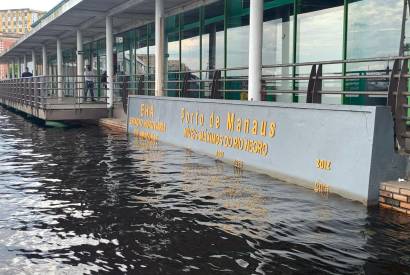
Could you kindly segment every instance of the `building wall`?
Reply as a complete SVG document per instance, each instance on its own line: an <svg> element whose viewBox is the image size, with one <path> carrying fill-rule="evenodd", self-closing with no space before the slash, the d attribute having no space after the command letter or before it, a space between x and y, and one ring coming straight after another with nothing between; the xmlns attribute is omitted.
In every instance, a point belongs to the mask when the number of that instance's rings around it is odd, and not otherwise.
<svg viewBox="0 0 410 275"><path fill-rule="evenodd" d="M0 54L5 51L12 47L16 42L17 41L19 36L17 35L9 36L3 35L5 34L0 34ZM8 77L9 70L9 66L6 64L0 64L0 79L4 79Z"/></svg>
<svg viewBox="0 0 410 275"><path fill-rule="evenodd" d="M399 52L403 7L403 0L264 0L263 47L263 66L318 61L397 56ZM249 0L220 0L213 3L166 17L166 80L182 80L179 71L196 71L192 77L211 80L213 75L205 70L248 67L249 21ZM153 81L155 57L155 33L154 22L143 26L115 35L115 72L135 77L142 75ZM285 102L304 102L306 97L289 94L278 95L268 92L278 90L306 90L307 81L297 81L281 80L266 86L267 100ZM388 62L375 62L345 66L339 65L327 65L323 68L325 73L362 75L392 68L392 64ZM90 64L97 73L101 74L106 70L105 43L104 39L85 45L85 64ZM324 81L324 90L340 90L361 91L369 87L373 90L387 90L386 84L360 80L352 82L334 81ZM247 81L232 81L224 83L225 92L222 96L226 99L237 99L246 98ZM290 68L263 69L263 75L275 75L292 76L310 74L310 66ZM324 95L323 103L369 104L367 97L342 97L338 95ZM246 78L248 73L245 69L223 73L222 78L229 79ZM179 96L178 90L181 84L168 82L166 96ZM206 93L196 92L191 97L207 97ZM153 90L149 83L145 94L152 94ZM71 64L70 58L64 61ZM205 82L201 88L207 88Z"/></svg>
<svg viewBox="0 0 410 275"><path fill-rule="evenodd" d="M31 31L31 25L42 16L44 12L27 9L15 9L11 10L0 10L0 54L12 47L21 36ZM7 78L9 73L9 66L6 64L0 64L0 78L3 79ZM17 73L17 68L20 64L16 64L15 72ZM16 74L15 77L19 77Z"/></svg>
<svg viewBox="0 0 410 275"><path fill-rule="evenodd" d="M14 33L23 34L31 31L31 25L41 17L44 13L44 12L27 9L15 9L13 10L0 10L0 33Z"/></svg>

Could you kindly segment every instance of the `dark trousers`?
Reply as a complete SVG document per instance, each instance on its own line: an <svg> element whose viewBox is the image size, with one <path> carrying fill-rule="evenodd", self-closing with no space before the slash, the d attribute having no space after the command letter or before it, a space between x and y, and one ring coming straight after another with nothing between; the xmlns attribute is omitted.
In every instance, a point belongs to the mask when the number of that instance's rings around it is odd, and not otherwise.
<svg viewBox="0 0 410 275"><path fill-rule="evenodd" d="M94 101L94 82L92 81L86 81L86 87L85 96L85 100L87 100L88 92L89 91L90 91L90 95L92 100Z"/></svg>

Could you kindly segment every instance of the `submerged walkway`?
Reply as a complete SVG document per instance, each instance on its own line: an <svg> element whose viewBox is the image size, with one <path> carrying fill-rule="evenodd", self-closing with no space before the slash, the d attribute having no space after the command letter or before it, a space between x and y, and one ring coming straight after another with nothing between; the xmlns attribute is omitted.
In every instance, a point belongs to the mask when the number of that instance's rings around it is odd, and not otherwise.
<svg viewBox="0 0 410 275"><path fill-rule="evenodd" d="M61 99L55 98L45 98L38 102L30 100L14 100L1 97L0 99L0 103L6 106L20 111L40 119L45 120L57 121L60 120L64 121L75 120L83 120L100 119L108 116L107 104L103 101L89 102L77 103L75 98L65 98Z"/></svg>
<svg viewBox="0 0 410 275"><path fill-rule="evenodd" d="M0 107L0 273L11 274L28 273L48 274L57 272L71 274L103 273L120 274L308 274L356 274L365 271L370 274L405 274L410 268L410 238L410 218L377 208L368 210L362 205L331 194L327 195L315 193L307 189L275 180L267 176L245 170L241 172L229 165L191 151L161 143L155 144L97 127L79 127L66 129L46 128L30 122Z"/></svg>

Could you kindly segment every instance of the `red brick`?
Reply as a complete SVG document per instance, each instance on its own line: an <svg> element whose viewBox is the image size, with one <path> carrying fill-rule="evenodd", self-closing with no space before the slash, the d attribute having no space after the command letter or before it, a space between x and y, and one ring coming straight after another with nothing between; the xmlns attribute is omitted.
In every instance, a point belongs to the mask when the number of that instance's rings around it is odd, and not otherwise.
<svg viewBox="0 0 410 275"><path fill-rule="evenodd" d="M398 193L400 192L400 188L398 187L390 186L386 186L386 191L392 192L394 193Z"/></svg>
<svg viewBox="0 0 410 275"><path fill-rule="evenodd" d="M382 203L378 204L380 205L380 207L388 209L391 209L392 207L392 206Z"/></svg>
<svg viewBox="0 0 410 275"><path fill-rule="evenodd" d="M386 185L382 183L381 185L380 183L380 186L379 190L383 190L383 192L386 188Z"/></svg>
<svg viewBox="0 0 410 275"><path fill-rule="evenodd" d="M405 189L401 188L400 190L400 194L408 196L410 196L410 189Z"/></svg>
<svg viewBox="0 0 410 275"><path fill-rule="evenodd" d="M405 208L409 210L410 210L410 203L401 202L400 205L400 207Z"/></svg>
<svg viewBox="0 0 410 275"><path fill-rule="evenodd" d="M397 207L392 207L393 210L403 213L407 214L407 213L406 209L401 208Z"/></svg>
<svg viewBox="0 0 410 275"><path fill-rule="evenodd" d="M391 198L393 197L393 194L390 192L384 191L380 191L380 196Z"/></svg>
<svg viewBox="0 0 410 275"><path fill-rule="evenodd" d="M400 201L405 202L407 203L408 201L408 197L403 195L393 194L393 198Z"/></svg>
<svg viewBox="0 0 410 275"><path fill-rule="evenodd" d="M383 197L379 197L379 202L381 203L385 203L385 198Z"/></svg>

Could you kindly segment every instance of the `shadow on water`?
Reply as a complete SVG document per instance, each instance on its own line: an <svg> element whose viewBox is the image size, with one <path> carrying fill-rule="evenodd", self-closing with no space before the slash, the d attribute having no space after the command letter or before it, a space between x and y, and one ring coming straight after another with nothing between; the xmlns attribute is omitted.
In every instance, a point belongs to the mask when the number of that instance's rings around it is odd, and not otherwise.
<svg viewBox="0 0 410 275"><path fill-rule="evenodd" d="M410 265L410 218L378 209L367 209L360 204L332 195L326 197L300 187L282 183L261 174L235 170L230 166L181 148L130 139L126 136L96 127L47 128L31 123L17 115L0 108L0 273L35 273L46 274L63 273L76 274L91 273L174 274L408 274Z"/></svg>

